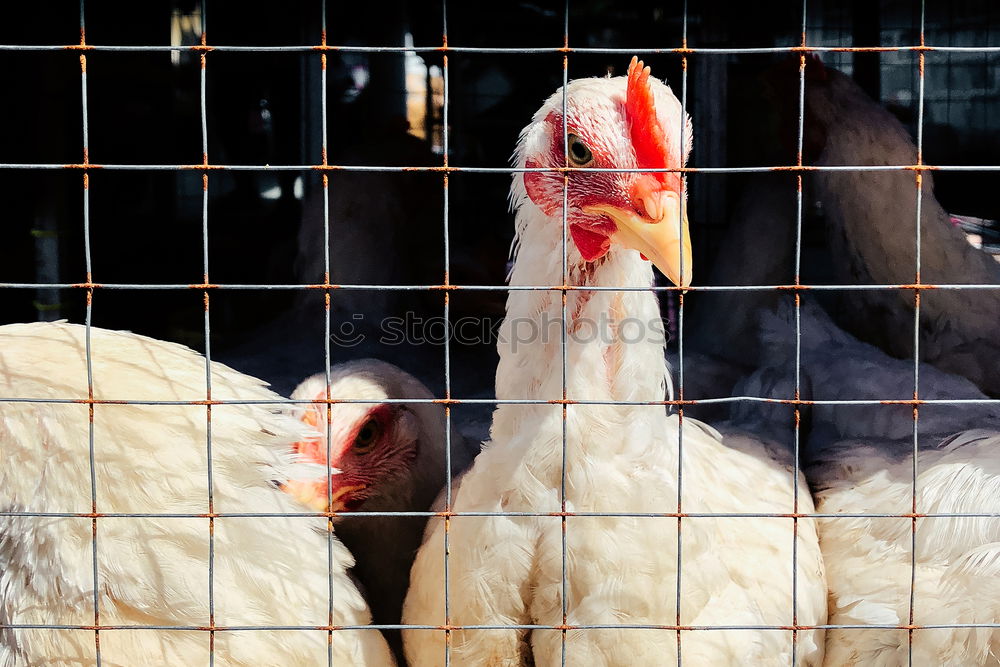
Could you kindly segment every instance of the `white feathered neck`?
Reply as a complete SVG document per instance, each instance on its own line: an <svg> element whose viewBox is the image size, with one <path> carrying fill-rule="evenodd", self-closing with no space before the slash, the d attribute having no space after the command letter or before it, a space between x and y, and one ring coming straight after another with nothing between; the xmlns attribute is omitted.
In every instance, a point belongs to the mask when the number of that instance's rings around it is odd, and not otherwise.
<svg viewBox="0 0 1000 667"><path fill-rule="evenodd" d="M606 255L594 262L585 262L565 228L561 209L549 216L528 197L522 172L512 175L511 204L516 213L514 263L509 282L513 286L592 286L628 288L635 291L567 290L564 328L561 290L510 290L506 318L500 331L497 398L559 399L563 398L562 337L566 333L566 395L567 399L623 401L662 400L669 378L664 357L665 340L656 297L648 288L653 284L652 265L636 252L613 244ZM625 115L626 77L577 79L549 97L522 132L514 156L514 167L525 168L530 158L541 165L552 144L553 125L546 120L553 114L560 118L565 110L567 124L601 125L603 138L615 155L617 167L638 167L626 128L629 121ZM691 122L679 101L665 84L651 79L650 84L659 125L676 130L686 141L680 152L686 157L691 147ZM495 416L494 430L507 419L503 409ZM568 262L565 277L562 259L565 254ZM607 120L618 118L621 126ZM571 208L569 218L579 212Z"/></svg>
<svg viewBox="0 0 1000 667"><path fill-rule="evenodd" d="M540 502L553 511L559 508L557 496L532 492L533 478L549 489L559 489L563 467L562 444L565 432L566 500L579 509L611 510L622 503L630 507L640 499L625 500L637 490L627 483L615 491L593 485L594 474L627 461L655 460L668 467L676 464L675 430L670 427L663 406L614 405L619 401L663 401L668 380L661 321L655 295L648 289L626 291L571 289L566 292L565 329L563 322L562 290L511 290L498 344L499 360L496 379L497 399L559 400L563 398L562 342L565 331L566 353L565 398L572 400L605 401L609 404L567 405L565 425L559 404L499 404L494 414L489 446L497 442L510 454L502 458L513 487L525 492L524 506L538 508ZM514 286L561 286L562 220L546 216L524 196L517 212L520 245L509 283ZM567 284L575 287L600 286L650 288L653 268L637 252L614 247L596 263L584 262L570 240ZM663 491L670 494L668 482Z"/></svg>
<svg viewBox="0 0 1000 667"><path fill-rule="evenodd" d="M570 239L566 241L569 260L565 284L575 287L610 286L628 288L624 291L571 289L566 292L565 326L563 326L562 290L510 290L506 313L498 347L500 359L497 375L497 398L562 399L562 335L566 332L566 395L567 399L623 401L662 400L668 376L664 359L664 335L655 294L649 288L652 284L652 266L635 251L614 247L596 263L584 262ZM562 266L558 258L563 255L562 220L546 216L524 196L518 208L519 247L510 279L511 286L558 286L563 283Z"/></svg>

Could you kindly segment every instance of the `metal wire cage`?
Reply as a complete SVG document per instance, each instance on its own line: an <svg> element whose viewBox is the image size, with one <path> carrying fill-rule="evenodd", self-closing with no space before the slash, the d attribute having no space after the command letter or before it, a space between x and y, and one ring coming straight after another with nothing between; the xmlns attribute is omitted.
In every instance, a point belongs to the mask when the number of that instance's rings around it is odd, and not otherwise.
<svg viewBox="0 0 1000 667"><path fill-rule="evenodd" d="M668 72L684 108L694 112L697 139L692 166L675 170L686 185L690 180L695 237L706 241L697 249L697 263L710 264L711 252L724 234L733 180L754 173L785 173L794 186L796 229L791 283L774 285L698 285L687 290L657 285L677 350L677 397L649 404L667 406L680 414L700 408L736 403L779 403L791 406L790 445L795 449L794 478L799 477L800 408L814 405L879 405L889 402L913 407L913 489L911 512L875 515L912 520L911 568L915 570L916 519L930 516L992 517L987 513L922 514L917 504L918 423L921 407L934 404L1000 404L997 399L922 399L917 359L920 358L920 293L935 290L1000 290L1000 284L926 284L921 281L920 225L924 173L939 175L940 190L962 197L976 188L962 186L965 175L979 184L1000 169L989 149L978 155L952 153L958 160L951 165L925 161L926 122L928 111L943 125L963 134L967 146L997 129L988 107L1000 98L1000 16L986 1L944 11L927 1L888 3L881 11L869 11L855 2L850 13L841 4L822 0L785 3L783 16L763 15L749 20L745 13L724 3L675 3L669 9L643 6L614 14L623 25L653 19L646 33L651 42L634 43L619 34L604 39L590 19L604 11L602 3L541 3L539 31L510 38L519 45L488 45L492 36L475 35L474 45L449 42L449 19L469 10L441 4L428 8L407 5L414 30L409 43L391 44L365 40L363 32L327 24L334 10L321 0L293 13L292 22L301 21L281 36L289 42L245 45L216 39L208 27L216 23L215 13L231 19L233 14L209 0L172 3L170 44L141 43L94 20L109 19L105 9L79 0L79 42L58 43L39 36L39 44L6 38L0 53L25 62L35 54L63 67L67 58L79 60L79 124L67 130L76 119L57 119L61 134L53 143L33 152L30 145L14 141L10 152L16 159L0 158L4 176L26 184L40 171L54 178L28 191L43 191L51 187L64 195L52 207L17 209L31 224L30 238L23 234L3 241L12 254L9 273L0 276L0 297L9 305L10 319L55 319L58 315L81 316L89 328L106 301L107 324L178 338L205 351L206 399L199 401L210 415L213 406L226 402L212 399L210 361L217 358L212 340L233 343L235 331L260 316L259 309L285 307L301 296L322 295L310 302L311 316L322 325L322 345L316 345L310 358L329 369L332 360L355 354L349 347L337 349L338 319L350 316L336 303L344 294L419 293L428 297L448 328L458 302L467 295L505 295L509 290L550 290L564 294L572 288L566 284L566 213L563 212L563 284L510 287L503 283L503 268L480 274L456 272L455 261L475 251L478 235L493 236L495 249L509 243L509 219L490 219L500 230L456 230L455 208L464 216L469 211L468 192L489 192L499 212L510 173L530 170L504 167L515 133L542 97L575 77L575 62L586 64L579 69L589 75L612 61L622 65L634 54L658 60ZM850 290L903 290L914 294L912 400L809 400L803 398L798 365L801 345L798 304L801 292L836 293ZM906 284L846 285L802 280L803 255L810 252L809 209L802 181L811 171L909 171L915 179L916 222L914 280ZM685 299L697 300L698 293L779 291L795 298L795 382L793 395L692 397L685 394ZM441 242L433 270L440 270L440 280L393 283L393 280L340 282L332 278L331 245L336 245L335 220L331 220L331 179L340 174L420 174L421 186L435 188L441 216L434 210ZM888 166L812 166L804 160L806 62L815 53L863 82L876 99L895 103L909 120L916 139L918 162ZM213 234L216 207L224 207L223 198L241 188L255 187L257 195L275 186L296 214L302 214L302 197L288 194L311 187L322 203L322 275L302 282L286 271L269 274L286 280L223 280L217 277L216 262L227 276L253 276L233 270ZM91 161L91 136L95 115L114 113L118 100L96 100L90 78L100 65L118 68L131 57L174 69L158 72L156 81L185 88L187 112L178 115L173 131L189 153L200 153L200 160L161 162L138 146L134 162ZM139 279L106 280L94 260L96 235L122 253L121 241L92 229L92 197L107 177L109 184L127 184L132 173L149 183L143 191L155 208L158 197L180 201L178 217L198 211L193 238L200 237L200 247L188 243L181 263L188 272L174 271L171 280L153 274L137 252ZM402 107L397 100L409 99L419 112L409 124L440 160L435 164L393 163L360 153L340 153L332 143L330 101L363 94L366 80L383 60L422 62L423 86L402 93L371 88L376 101L395 96L395 109ZM733 136L739 128L713 95L728 97L736 105L739 87L727 86L748 63L789 57L797 71L793 163L768 165L741 162ZM213 105L233 110L224 88L213 98L210 76L218 60L226 73L238 72L243 57L294 59L297 76L283 77L279 65L262 77L273 82L284 77L286 90L264 94L245 127L256 128L260 144L270 147L241 155L232 147L247 137L236 131L234 140L213 127ZM453 350L452 338L446 334L426 365L443 370L435 387L435 399L389 399L401 403L428 401L444 405L448 443L446 508L442 512L408 512L399 514L442 518L447 525L456 516L495 516L491 513L457 513L452 510L451 427L456 409L479 410L480 415L502 403L531 404L529 400L496 400L489 389L476 387L477 378L461 377L455 358L464 364L485 354L488 367L493 352ZM209 626L114 626L100 623L98 553L99 521L107 517L143 518L146 515L204 519L210 537L216 518L255 515L215 512L211 491L203 513L170 515L104 514L93 486L90 513L0 512L4 516L50 516L92 519L95 538L93 540L93 624L70 626L0 624L0 629L76 629L94 632L97 663L101 662L99 634L127 628L219 632L255 632L259 627L228 627L215 624L212 560L208 564ZM458 59L488 66L521 58L532 64L498 73L492 83L471 80L462 69L469 91L479 98L494 96L475 117L468 104L456 105L453 80ZM580 514L566 511L564 470L561 512L513 513L515 516L558 516L562 522L563 622L558 626L466 626L469 629L518 628L559 630L563 634L563 664L567 631L601 626L574 626L566 623L566 518ZM677 662L682 663L682 633L693 630L721 629L681 624L681 573L675 582L678 601L673 624L654 627L677 632ZM455 145L455 132L467 139L477 129L496 133L498 146L478 145L478 155ZM678 492L677 505L652 515L677 522L677 541L685 520L723 515L685 512ZM146 304L137 311L127 305L146 303L150 294L165 295L173 314L151 324L141 318L159 316ZM798 487L793 485L793 511L785 514L734 514L747 518L785 518L794 525L804 517L841 516L799 512ZM546 66L536 80L523 84L538 94L533 97L511 86L511 72ZM769 630L790 633L794 650L797 632L816 628L798 624L796 582L792 584L791 625L770 627ZM330 622L316 631L335 633L346 629L400 630L402 625L334 626L331 596ZM279 131L266 130L281 101L289 115L301 119ZM563 462L566 456L565 406L584 402L566 395L565 329L563 335ZM88 338L88 397L68 397L62 402L102 402L94 398ZM450 634L458 628L446 612L445 625L405 626ZM266 238L248 263L266 263L271 244ZM909 622L895 627L912 633L928 626L914 626L913 594L909 600ZM479 190L459 180L474 174L492 180ZM213 326L218 301L224 303L224 334ZM977 201L975 215L995 215L989 201ZM445 531L445 597L448 600L448 531ZM89 452L93 478L95 442L92 415ZM741 12L729 25L721 18L719 9ZM435 25L441 36L440 42L422 41ZM107 119L100 119L102 138L111 138ZM102 254L107 273L123 277ZM747 46L742 41L740 19L746 19ZM161 171L173 181L152 185ZM456 280L458 276L483 275L487 280ZM238 298L263 298L260 308ZM211 428L205 445L212 461ZM94 41L93 33L103 31L107 41ZM347 37L341 44L330 39L331 33ZM243 83L259 73L249 67ZM524 114L513 98L525 98L521 106L529 110ZM446 643L446 665L450 662L451 642ZM684 572L679 547L677 573ZM329 84L336 57L335 85ZM102 83L103 95L116 88ZM203 307L198 309L190 295L195 295ZM288 209L271 220L287 218ZM354 512L360 518L378 513ZM293 243L286 229L283 242ZM33 257L24 263L13 256ZM328 399L329 404L353 399Z"/></svg>

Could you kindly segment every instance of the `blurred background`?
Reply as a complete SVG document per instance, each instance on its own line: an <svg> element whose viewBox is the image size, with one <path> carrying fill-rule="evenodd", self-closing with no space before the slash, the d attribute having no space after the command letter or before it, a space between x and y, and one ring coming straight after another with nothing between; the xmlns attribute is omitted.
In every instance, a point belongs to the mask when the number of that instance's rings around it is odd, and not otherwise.
<svg viewBox="0 0 1000 667"><path fill-rule="evenodd" d="M207 52L206 76L208 163L262 168L208 172L208 270L211 283L286 285L323 282L324 262L322 175L307 166L321 163L323 139L321 54L315 50ZM689 54L685 87L680 55L651 53L687 44L693 48L781 47L801 44L802 4L799 0L746 2L690 1L684 22L684 2L573 0L569 3L568 45L632 49L686 101L696 129L690 167L794 165L798 101L797 63L786 54ZM330 174L330 262L332 283L431 285L444 282L446 218L451 284L504 285L513 226L507 200L509 174L454 173L449 176L446 217L441 172L337 172ZM444 63L440 51L369 53L329 51L326 77L326 129L329 164L413 166L441 165L444 153ZM94 164L195 165L202 162L200 59L195 51L87 51L88 158ZM91 170L89 184L92 277L96 283L192 284L204 281L202 171L177 169ZM209 46L296 46L321 44L320 2L149 0L141 3L104 0L85 3L86 42L99 45L180 46L197 44L205 27ZM506 167L520 129L563 80L562 53L452 53L448 57L448 161L451 166ZM323 368L325 303L319 290L211 290L210 313L212 357L259 376L287 393L299 378ZM4 213L0 231L0 283L78 283L86 280L82 174L80 170L7 168L0 170ZM2 51L0 55L0 164L74 164L83 162L80 50ZM984 165L1000 163L1000 52L927 53L923 121L925 164ZM332 329L353 343L333 344L332 359L379 355L416 373L440 394L445 385L443 325L423 331L431 344L394 345L379 339L376 323L409 312L427 322L444 314L442 290L332 292ZM807 44L834 47L919 45L920 0L809 0L806 17ZM447 44L456 47L562 47L565 2L449 3ZM184 289L96 289L92 323L206 348L202 290ZM332 45L434 47L443 44L441 3L387 0L377 3L327 2L327 42ZM886 105L916 138L919 95L916 52L822 53L822 62L851 76L866 94ZM688 186L697 283L710 280L714 261L751 174L691 174ZM927 45L1000 47L1000 4L992 0L926 1L925 38ZM81 40L77 2L36 0L5 5L0 44L71 45ZM996 171L935 173L935 194L948 212L988 219L1000 218ZM85 290L0 288L2 322L85 318ZM457 341L451 347L453 396L492 396L495 345ZM807 175L803 214L802 282L832 282L820 203L811 200ZM485 330L500 323L506 293L501 290L451 292L450 319L471 317ZM568 78L625 73L629 54L570 53ZM794 173L771 178L788 207L796 206ZM673 294L664 296L665 316L676 330ZM809 161L810 125L806 118L804 159ZM262 165L303 165L297 170L268 170Z"/></svg>

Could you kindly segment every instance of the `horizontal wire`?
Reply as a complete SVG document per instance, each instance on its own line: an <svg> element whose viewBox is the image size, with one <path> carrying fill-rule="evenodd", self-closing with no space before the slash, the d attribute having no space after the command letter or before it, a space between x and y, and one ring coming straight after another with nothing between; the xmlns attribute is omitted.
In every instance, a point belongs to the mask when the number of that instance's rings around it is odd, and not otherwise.
<svg viewBox="0 0 1000 667"><path fill-rule="evenodd" d="M296 52L337 51L363 53L451 53L526 54L563 53L621 54L648 53L687 55L704 54L835 53L888 52L1000 53L1000 47L908 46L884 47L787 47L642 49L549 47L531 48L509 48L442 46L427 47L295 46L220 46L0 45L0 51L30 51L183 52ZM269 626L257 625L235 626L93 625L0 623L0 629L205 631L209 632L387 630L563 630L616 629L690 631L793 631L839 629L890 629L907 630L977 628L1000 628L1000 623L967 623L920 625L876 624L770 625L722 625L710 626L615 624L575 625L421 625ZM996 513L881 514L765 513L452 512L359 512L331 513L218 513L200 514L0 512L0 516L84 518L234 518L367 516L470 517L554 517L762 518L997 518ZM50 170L63 169L109 170L350 171L362 172L429 171L506 174L541 171L578 171L572 168L393 167L324 165L80 165L0 163L0 169ZM799 405L859 405L900 404L913 405L1000 404L1000 399L945 399L889 401L863 400L785 400L740 396L713 399L656 402L482 399L387 399L378 403L649 405L687 405L744 401L775 402ZM592 291L647 291L651 288L581 288L573 286L472 286L292 285L192 285L0 283L0 288L88 288L162 290L183 289L294 289L413 290L452 289L504 291L588 289ZM664 170L629 169L599 170L617 173L643 173L665 171L692 173L753 173L777 171L998 171L1000 165L884 166L865 166L692 168ZM282 405L325 403L374 403L358 399L246 401L136 401L0 398L0 402L154 405ZM929 289L995 289L1000 285L918 285L825 285L701 287L687 289L691 291ZM680 289L663 287L653 291Z"/></svg>
<svg viewBox="0 0 1000 667"><path fill-rule="evenodd" d="M184 283L151 284L145 283L52 283L0 282L0 289L30 289L49 288L53 289L168 290L302 290L391 291L445 290L464 291L536 291L637 292L660 291L704 292L781 291L854 291L877 290L977 290L1000 289L1000 284L935 284L925 283L903 284L809 284L726 286L652 286L544 285L464 285L458 284L402 285L346 284L237 284L215 283L208 284Z"/></svg>
<svg viewBox="0 0 1000 667"><path fill-rule="evenodd" d="M906 52L922 53L931 52L954 53L1000 53L1000 46L956 46L912 45L865 47L810 46L764 47L738 47L734 48L714 47L638 48L590 47L487 47L443 46L360 46L338 45L282 45L274 46L252 45L108 45L80 44L58 45L1 44L0 51L95 51L118 52L261 52L314 52L337 51L348 53L452 53L519 54L575 53L631 55L638 54L672 54L684 56L696 54L734 55L739 54L814 53L883 53Z"/></svg>
<svg viewBox="0 0 1000 667"><path fill-rule="evenodd" d="M178 164L56 163L20 163L2 162L0 169L25 170L145 171L250 171L389 172L477 173L486 174L545 173L638 173L642 174L671 173L730 174L779 172L840 172L949 171L972 172L1000 170L1000 165L929 165L925 164L875 165L788 165L732 167L615 168L563 167L488 167L444 165L430 166L309 164L289 165L249 164L208 164L200 163Z"/></svg>
<svg viewBox="0 0 1000 667"><path fill-rule="evenodd" d="M697 405L739 402L756 402L787 405L826 406L906 405L911 406L946 405L1000 405L1000 398L874 399L801 399L752 396L726 396L696 399L674 399L658 401L644 401L579 399L441 398L413 398L355 399L351 398L277 399L231 399L151 400L36 397L0 397L0 405L7 403L103 405L187 406L252 405L266 406L270 405L287 406L321 404L359 404L363 405L390 404L492 405L565 405L622 406L664 406Z"/></svg>
<svg viewBox="0 0 1000 667"><path fill-rule="evenodd" d="M286 625L264 626L260 625L228 626L111 625L37 624L13 624L0 624L0 629L99 630L133 630L227 632L256 631L320 631L329 632L361 630L564 630L658 630L681 631L797 631L843 629L882 629L915 630L976 628L1000 628L1000 623L968 623L913 625L879 624L763 625L711 625L597 624L538 625L534 624L484 625L464 625L384 624L329 626L319 625Z"/></svg>
<svg viewBox="0 0 1000 667"><path fill-rule="evenodd" d="M146 51L151 52L207 51L226 52L292 52L337 51L365 53L440 52L510 54L577 53L625 54L644 53L679 54L732 54L874 52L1000 53L1000 47L907 46L887 47L798 47L641 49L547 47L535 48L447 47L264 46L220 46L0 45L1 51L46 51L77 50L120 52ZM693 626L620 624L580 625L454 625L448 626L416 625L302 626L216 626L15 624L3 623L0 629L107 630L163 630L229 632L250 631L312 631L427 629L501 630L506 629L535 630L640 629L681 631L744 630L896 629L903 630L973 628L1000 628L999 623L966 623L923 625L862 624ZM372 516L463 517L561 517L752 518L997 518L996 513L939 513L935 514L717 513L494 512L361 512L331 513L224 513L198 514L0 512L0 516L67 518L234 518ZM505 174L541 171L577 171L573 168L399 167L328 165L79 165L0 163L0 169L176 170L285 171L333 171L382 172L432 171ZM189 285L0 283L0 288L86 288L166 290L175 289L324 289L391 290L452 289L505 291L587 289L594 291L646 291L651 288L580 288L572 286L473 286L295 285ZM857 405L902 404L913 405L1000 404L1000 399L945 399L886 401L853 400L809 401L769 399L760 397L736 396L715 399L651 402L483 399L388 399L379 403L519 404L664 405L750 401L810 405ZM665 171L692 173L754 173L776 171L1000 171L1000 165L914 165L880 166L809 166L688 168L665 170L628 169L602 170L617 173L641 173ZM699 287L689 291L834 290L903 289L992 289L1000 285L920 285L826 285ZM311 404L318 401L132 401L4 398L0 402L121 404L134 405L278 405ZM365 400L332 399L328 403L373 403ZM678 288L654 288L663 291Z"/></svg>
<svg viewBox="0 0 1000 667"><path fill-rule="evenodd" d="M0 517L73 518L88 519L101 518L155 518L178 519L238 518L335 518L347 516L354 517L435 517L439 518L474 517L503 518L510 517L533 518L555 517L594 518L637 518L686 519L691 518L714 519L792 519L815 518L821 519L838 518L920 519L925 518L949 519L964 518L1000 518L999 512L901 513L748 513L730 512L721 513L703 512L643 512L549 511L502 511L498 512L482 511L349 511L327 512L237 512L185 513L63 512L20 511L0 511Z"/></svg>

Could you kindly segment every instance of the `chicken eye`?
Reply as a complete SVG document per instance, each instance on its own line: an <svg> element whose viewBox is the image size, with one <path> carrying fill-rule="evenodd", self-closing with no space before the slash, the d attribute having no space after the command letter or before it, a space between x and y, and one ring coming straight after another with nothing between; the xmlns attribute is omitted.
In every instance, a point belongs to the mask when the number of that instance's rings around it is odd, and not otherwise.
<svg viewBox="0 0 1000 667"><path fill-rule="evenodd" d="M378 421L374 418L370 418L362 425L357 434L353 446L353 451L357 454L366 454L372 449L381 431L381 427Z"/></svg>
<svg viewBox="0 0 1000 667"><path fill-rule="evenodd" d="M575 134L569 134L567 140L569 159L577 166L586 166L593 161L593 156L591 151L587 145Z"/></svg>

